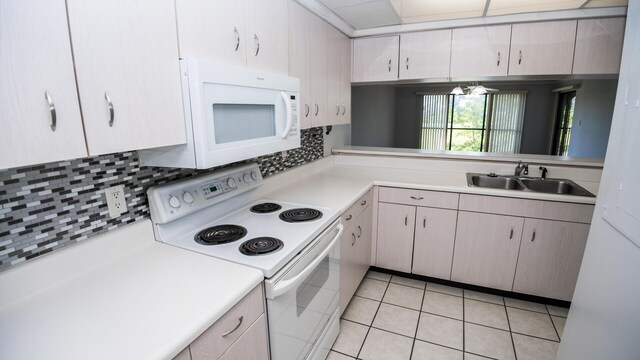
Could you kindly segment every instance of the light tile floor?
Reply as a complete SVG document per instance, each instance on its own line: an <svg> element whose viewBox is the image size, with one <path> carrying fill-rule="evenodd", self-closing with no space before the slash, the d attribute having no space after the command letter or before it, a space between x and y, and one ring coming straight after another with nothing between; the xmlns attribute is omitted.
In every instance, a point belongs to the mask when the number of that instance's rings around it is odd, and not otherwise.
<svg viewBox="0 0 640 360"><path fill-rule="evenodd" d="M568 309L503 297L369 271L344 313L341 322L341 331L327 360L351 360L355 359L370 360L449 360L498 359L539 360L554 359L565 324Z"/></svg>

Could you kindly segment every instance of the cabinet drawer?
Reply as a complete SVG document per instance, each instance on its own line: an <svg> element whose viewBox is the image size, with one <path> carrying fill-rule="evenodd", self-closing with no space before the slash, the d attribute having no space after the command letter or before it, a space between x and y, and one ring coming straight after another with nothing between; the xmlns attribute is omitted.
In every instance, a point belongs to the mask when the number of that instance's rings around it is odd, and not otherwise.
<svg viewBox="0 0 640 360"><path fill-rule="evenodd" d="M578 204L547 201L487 196L462 194L460 197L460 210L525 217L543 219L585 223L590 223L593 215L594 206L587 204Z"/></svg>
<svg viewBox="0 0 640 360"><path fill-rule="evenodd" d="M250 327L229 349L220 358L220 360L243 360L247 359L264 360L269 360L268 339L265 316L261 315Z"/></svg>
<svg viewBox="0 0 640 360"><path fill-rule="evenodd" d="M192 360L214 360L219 358L264 312L264 299L261 284L255 288L216 322L193 342L190 346Z"/></svg>
<svg viewBox="0 0 640 360"><path fill-rule="evenodd" d="M430 207L452 209L458 209L458 204L459 194L443 192L409 189L402 188L380 187L379 192L379 202L385 202Z"/></svg>
<svg viewBox="0 0 640 360"><path fill-rule="evenodd" d="M346 211L342 215L341 220L345 227L346 228L356 222L356 218L372 203L372 195L373 193L371 189L360 198Z"/></svg>

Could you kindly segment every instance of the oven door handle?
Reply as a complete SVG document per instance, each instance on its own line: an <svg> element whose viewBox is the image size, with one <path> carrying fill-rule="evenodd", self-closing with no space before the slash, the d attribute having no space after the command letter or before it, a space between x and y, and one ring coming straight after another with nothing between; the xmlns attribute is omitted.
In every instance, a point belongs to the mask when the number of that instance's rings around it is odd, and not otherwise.
<svg viewBox="0 0 640 360"><path fill-rule="evenodd" d="M343 232L344 228L343 224L338 224L338 231L333 240L329 244L324 251L317 256L308 266L297 275L290 279L278 282L273 288L271 292L271 298L275 298L289 291L292 287L296 286L308 276L311 272L315 270L319 263L326 257L336 244L339 240Z"/></svg>
<svg viewBox="0 0 640 360"><path fill-rule="evenodd" d="M282 91L281 94L282 100L284 101L286 112L286 123L283 132L281 136L283 139L287 138L292 126L292 116L293 118L292 110L292 106L290 101L286 92Z"/></svg>

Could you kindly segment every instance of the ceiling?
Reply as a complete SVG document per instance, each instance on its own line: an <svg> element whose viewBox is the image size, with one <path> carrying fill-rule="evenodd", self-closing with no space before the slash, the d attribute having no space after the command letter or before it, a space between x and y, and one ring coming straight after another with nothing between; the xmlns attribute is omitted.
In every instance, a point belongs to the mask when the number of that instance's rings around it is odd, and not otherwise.
<svg viewBox="0 0 640 360"><path fill-rule="evenodd" d="M454 20L539 12L593 8L627 6L628 0L318 0L356 30L368 29L387 26L446 20Z"/></svg>

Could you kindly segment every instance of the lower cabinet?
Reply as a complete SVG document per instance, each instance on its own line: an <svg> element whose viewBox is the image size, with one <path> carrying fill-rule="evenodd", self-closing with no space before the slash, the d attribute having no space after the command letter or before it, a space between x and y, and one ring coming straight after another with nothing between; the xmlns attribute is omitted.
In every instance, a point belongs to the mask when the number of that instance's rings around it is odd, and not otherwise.
<svg viewBox="0 0 640 360"><path fill-rule="evenodd" d="M378 210L378 226L376 256L376 266L388 269L410 273L412 265L414 232L416 206L385 203L379 203Z"/></svg>
<svg viewBox="0 0 640 360"><path fill-rule="evenodd" d="M340 293L339 306L343 313L355 291L369 268L371 255L372 222L373 208L368 205L365 210L346 228L342 236L341 243Z"/></svg>
<svg viewBox="0 0 640 360"><path fill-rule="evenodd" d="M459 211L451 280L471 284L503 290L511 291L516 268L524 220L522 217L517 217Z"/></svg>
<svg viewBox="0 0 640 360"><path fill-rule="evenodd" d="M514 292L523 293L570 301L574 291L589 231L589 224L533 219L525 219L524 228L513 288Z"/></svg>
<svg viewBox="0 0 640 360"><path fill-rule="evenodd" d="M456 225L458 214L456 210L441 209L422 207L418 207L416 211L415 236L414 242L413 255L412 273L432 277L449 280L451 277L451 269L453 257Z"/></svg>
<svg viewBox="0 0 640 360"><path fill-rule="evenodd" d="M267 327L265 317L263 313L243 335L240 339L233 344L219 359L222 360L229 360L262 359L267 360L269 359Z"/></svg>

